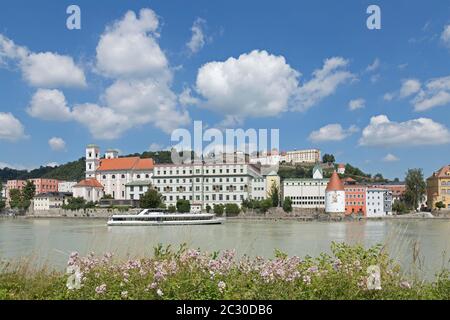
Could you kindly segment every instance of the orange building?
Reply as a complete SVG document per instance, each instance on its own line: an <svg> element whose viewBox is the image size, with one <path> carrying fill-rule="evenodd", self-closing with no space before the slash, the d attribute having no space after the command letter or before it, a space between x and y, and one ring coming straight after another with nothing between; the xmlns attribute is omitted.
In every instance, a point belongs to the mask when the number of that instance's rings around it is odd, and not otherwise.
<svg viewBox="0 0 450 320"><path fill-rule="evenodd" d="M367 186L355 184L346 184L344 186L346 197L345 202L346 200L346 215L355 214L359 214L366 215L366 196Z"/></svg>

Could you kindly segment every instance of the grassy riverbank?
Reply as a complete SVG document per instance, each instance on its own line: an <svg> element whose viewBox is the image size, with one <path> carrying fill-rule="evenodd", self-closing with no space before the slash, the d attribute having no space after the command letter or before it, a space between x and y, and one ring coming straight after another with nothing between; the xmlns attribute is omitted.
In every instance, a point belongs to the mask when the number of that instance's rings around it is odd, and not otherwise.
<svg viewBox="0 0 450 320"><path fill-rule="evenodd" d="M332 255L323 254L316 258L306 257L302 259L295 257L289 257L280 252L276 252L276 258L268 260L259 257L252 259L245 257L237 259L233 251L218 252L209 254L194 250L188 250L183 247L176 251L160 247L156 248L154 257L125 261L116 260L110 253L97 258L94 254L81 258L76 252L71 255L68 262L68 274L52 271L47 269L33 270L31 264L23 263L3 263L0 272L0 299L156 299L446 299L450 299L450 272L444 270L431 282L426 282L403 275L400 267L393 262L380 246L367 249L357 246L352 247L344 244L332 244ZM380 270L380 283L376 281L377 277L370 276L368 270Z"/></svg>

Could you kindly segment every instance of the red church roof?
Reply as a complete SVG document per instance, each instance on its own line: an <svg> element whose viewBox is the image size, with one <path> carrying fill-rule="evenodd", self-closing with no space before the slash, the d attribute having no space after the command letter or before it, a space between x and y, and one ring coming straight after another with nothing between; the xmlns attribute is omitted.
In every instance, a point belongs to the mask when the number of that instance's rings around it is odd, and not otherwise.
<svg viewBox="0 0 450 320"><path fill-rule="evenodd" d="M341 180L340 179L336 171L334 171L327 186L326 191L343 191L345 190Z"/></svg>
<svg viewBox="0 0 450 320"><path fill-rule="evenodd" d="M88 187L103 188L103 185L96 179L90 178L92 179L86 179L81 181L73 187Z"/></svg>
<svg viewBox="0 0 450 320"><path fill-rule="evenodd" d="M97 171L108 171L129 170L152 170L154 167L154 163L153 159L141 159L138 157L127 157L123 158L109 159L104 159L100 160L100 165Z"/></svg>

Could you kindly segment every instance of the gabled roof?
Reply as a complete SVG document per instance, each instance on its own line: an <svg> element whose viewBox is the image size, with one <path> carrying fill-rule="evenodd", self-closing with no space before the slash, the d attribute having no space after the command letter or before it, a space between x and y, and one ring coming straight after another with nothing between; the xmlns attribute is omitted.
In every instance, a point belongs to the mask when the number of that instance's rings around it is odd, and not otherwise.
<svg viewBox="0 0 450 320"><path fill-rule="evenodd" d="M433 176L437 176L439 178L450 178L450 165L448 165L443 167L434 173Z"/></svg>
<svg viewBox="0 0 450 320"><path fill-rule="evenodd" d="M326 191L326 192L331 191L345 191L344 185L342 183L336 171L334 171L327 186Z"/></svg>
<svg viewBox="0 0 450 320"><path fill-rule="evenodd" d="M83 187L90 187L99 188L103 188L103 185L96 179L92 179L86 179L81 181L72 188Z"/></svg>
<svg viewBox="0 0 450 320"><path fill-rule="evenodd" d="M154 167L154 163L153 159L141 159L138 157L127 157L123 158L109 159L104 159L100 160L100 165L97 171L109 171L130 170L152 170Z"/></svg>

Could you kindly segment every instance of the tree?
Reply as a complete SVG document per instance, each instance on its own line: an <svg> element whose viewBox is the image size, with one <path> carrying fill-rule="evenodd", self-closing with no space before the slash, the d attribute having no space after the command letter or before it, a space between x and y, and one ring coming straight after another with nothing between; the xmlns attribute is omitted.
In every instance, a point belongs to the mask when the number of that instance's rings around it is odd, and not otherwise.
<svg viewBox="0 0 450 320"><path fill-rule="evenodd" d="M113 200L114 199L112 195L109 194L105 194L102 198L102 200Z"/></svg>
<svg viewBox="0 0 450 320"><path fill-rule="evenodd" d="M176 213L177 209L174 205L170 205L168 208L168 212L171 213Z"/></svg>
<svg viewBox="0 0 450 320"><path fill-rule="evenodd" d="M149 188L149 189L145 194L141 196L140 201L140 207L144 209L155 208L160 208L163 204L163 197L157 190L153 188Z"/></svg>
<svg viewBox="0 0 450 320"><path fill-rule="evenodd" d="M224 213L224 206L221 204L215 204L213 208L214 213L218 216L222 216Z"/></svg>
<svg viewBox="0 0 450 320"><path fill-rule="evenodd" d="M233 203L234 204L226 204L225 209L226 215L229 216L235 216L239 214L241 210L240 209L238 205Z"/></svg>
<svg viewBox="0 0 450 320"><path fill-rule="evenodd" d="M395 201L392 206L392 210L398 214L403 214L408 212L408 209L406 204L402 201Z"/></svg>
<svg viewBox="0 0 450 320"><path fill-rule="evenodd" d="M9 203L10 207L14 209L18 209L22 208L22 194L20 190L18 189L11 189L9 192L9 199L10 199Z"/></svg>
<svg viewBox="0 0 450 320"><path fill-rule="evenodd" d="M268 199L262 200L260 203L260 208L259 208L262 213L266 213L272 206L272 201L269 197Z"/></svg>
<svg viewBox="0 0 450 320"><path fill-rule="evenodd" d="M436 208L438 208L440 210L445 208L447 206L441 201L440 201L435 204Z"/></svg>
<svg viewBox="0 0 450 320"><path fill-rule="evenodd" d="M62 206L63 209L68 210L76 211L78 210L85 209L86 207L86 201L84 198L80 197L76 197L74 198L70 198L66 201L68 202Z"/></svg>
<svg viewBox="0 0 450 320"><path fill-rule="evenodd" d="M323 163L335 163L335 159L334 155L330 154L324 154L322 160Z"/></svg>
<svg viewBox="0 0 450 320"><path fill-rule="evenodd" d="M293 211L292 204L292 200L288 197L284 199L283 206L283 210L287 213L289 213Z"/></svg>
<svg viewBox="0 0 450 320"><path fill-rule="evenodd" d="M206 205L206 212L209 213L210 213L210 212L212 209L210 205L208 205L210 204Z"/></svg>
<svg viewBox="0 0 450 320"><path fill-rule="evenodd" d="M24 209L28 209L31 204L31 200L34 198L36 191L36 187L32 181L27 181L22 191L22 203L21 207Z"/></svg>
<svg viewBox="0 0 450 320"><path fill-rule="evenodd" d="M191 210L191 205L189 200L185 200L181 199L177 201L176 206L178 212L181 213L189 213Z"/></svg>
<svg viewBox="0 0 450 320"><path fill-rule="evenodd" d="M406 175L405 182L406 186L405 197L405 201L408 206L416 211L419 206L420 201L422 200L425 194L426 190L426 184L424 180L422 169L409 169Z"/></svg>
<svg viewBox="0 0 450 320"><path fill-rule="evenodd" d="M280 194L278 184L277 186L276 182L273 182L271 188L269 192L269 197L271 200L271 206L273 207L277 207L279 206L280 198Z"/></svg>

